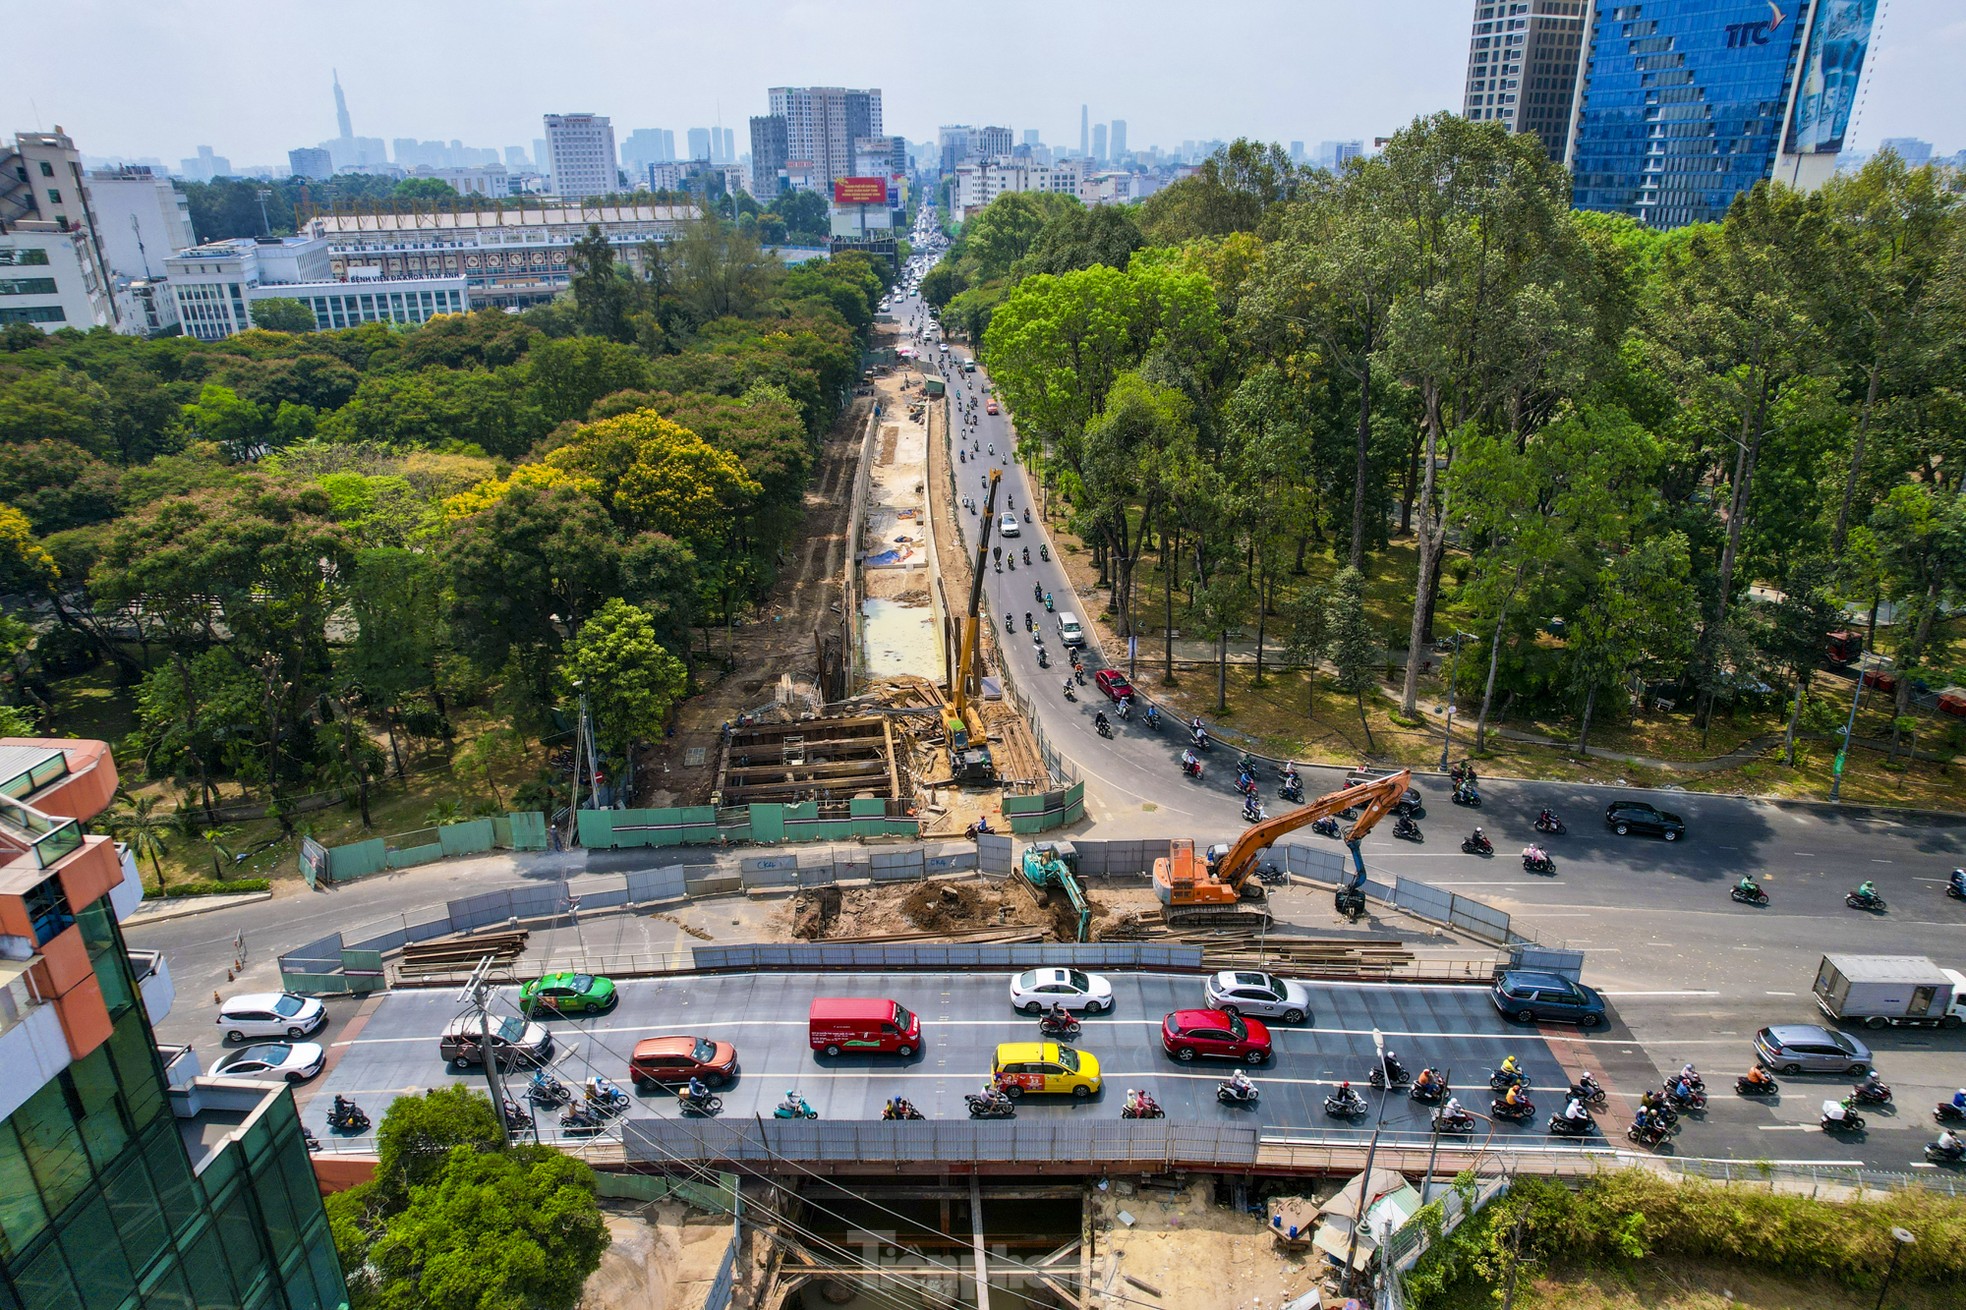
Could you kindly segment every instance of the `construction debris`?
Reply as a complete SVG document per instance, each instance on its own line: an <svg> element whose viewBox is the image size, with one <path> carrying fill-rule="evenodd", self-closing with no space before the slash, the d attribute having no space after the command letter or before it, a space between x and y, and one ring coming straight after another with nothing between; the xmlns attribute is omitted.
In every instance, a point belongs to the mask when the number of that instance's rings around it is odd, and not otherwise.
<svg viewBox="0 0 1966 1310"><path fill-rule="evenodd" d="M825 886L799 893L795 899L792 935L801 940L811 941L826 935L826 929L839 915L842 901L841 890L836 886Z"/></svg>

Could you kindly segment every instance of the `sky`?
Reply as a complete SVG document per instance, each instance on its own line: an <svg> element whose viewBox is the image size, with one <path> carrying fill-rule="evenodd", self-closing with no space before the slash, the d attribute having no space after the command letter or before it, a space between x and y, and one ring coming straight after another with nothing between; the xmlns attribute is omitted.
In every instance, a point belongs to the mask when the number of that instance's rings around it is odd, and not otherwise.
<svg viewBox="0 0 1966 1310"><path fill-rule="evenodd" d="M952 4L849 0L531 0L287 0L62 0L6 26L13 52L0 85L0 131L63 126L87 155L180 159L208 144L238 167L285 162L287 150L336 135L330 70L338 67L357 135L527 147L542 133L542 113L587 111L610 115L619 141L636 127L688 128L721 122L748 149L747 116L764 113L769 85L841 85L882 89L887 132L930 141L941 123L1037 128L1047 143L1077 147L1080 103L1096 122L1125 119L1131 148L1240 136L1307 144L1387 135L1420 114L1459 108L1474 0L969 0ZM1868 149L1887 136L1923 137L1948 154L1966 144L1966 4L1959 0L1884 0L1850 144ZM1766 0L1739 0L1745 15L1760 11Z"/></svg>

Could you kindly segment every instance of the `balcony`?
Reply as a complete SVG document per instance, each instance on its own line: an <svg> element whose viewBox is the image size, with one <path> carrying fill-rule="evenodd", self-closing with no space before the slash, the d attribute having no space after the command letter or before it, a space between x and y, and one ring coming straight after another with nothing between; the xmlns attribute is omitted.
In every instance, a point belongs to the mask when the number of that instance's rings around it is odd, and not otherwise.
<svg viewBox="0 0 1966 1310"><path fill-rule="evenodd" d="M151 1024L154 1028L168 1016L174 1003L175 992L166 957L161 952L145 950L132 950L127 953L132 974L135 979Z"/></svg>
<svg viewBox="0 0 1966 1310"><path fill-rule="evenodd" d="M291 1094L286 1084L220 1077L195 1076L186 1085L172 1085L170 1093L171 1104L194 1174L201 1174L224 1151L244 1137L249 1129Z"/></svg>
<svg viewBox="0 0 1966 1310"><path fill-rule="evenodd" d="M5 1119L69 1065L72 1054L56 1008L39 993L31 971L42 962L39 954L19 958L0 958L0 1068L7 1072L0 1080L0 1119ZM0 938L0 948L20 938Z"/></svg>

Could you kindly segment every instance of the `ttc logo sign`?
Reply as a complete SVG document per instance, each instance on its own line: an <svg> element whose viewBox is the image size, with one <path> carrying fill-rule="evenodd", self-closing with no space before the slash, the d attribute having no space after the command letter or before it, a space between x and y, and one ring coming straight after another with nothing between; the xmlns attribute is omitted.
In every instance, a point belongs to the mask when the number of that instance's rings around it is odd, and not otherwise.
<svg viewBox="0 0 1966 1310"><path fill-rule="evenodd" d="M1726 49L1742 49L1752 46L1764 46L1770 43L1773 33L1781 27L1787 16L1770 0L1768 5L1772 16L1770 21L1725 25Z"/></svg>

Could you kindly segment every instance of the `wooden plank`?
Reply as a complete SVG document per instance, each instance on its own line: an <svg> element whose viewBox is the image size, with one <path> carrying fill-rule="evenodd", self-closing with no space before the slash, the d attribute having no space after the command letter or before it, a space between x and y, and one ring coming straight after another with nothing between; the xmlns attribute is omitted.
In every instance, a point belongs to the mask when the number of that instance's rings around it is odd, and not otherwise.
<svg viewBox="0 0 1966 1310"><path fill-rule="evenodd" d="M889 784L889 798L894 801L902 798L895 763L895 745L892 725L883 717L882 724L885 736L885 755Z"/></svg>

